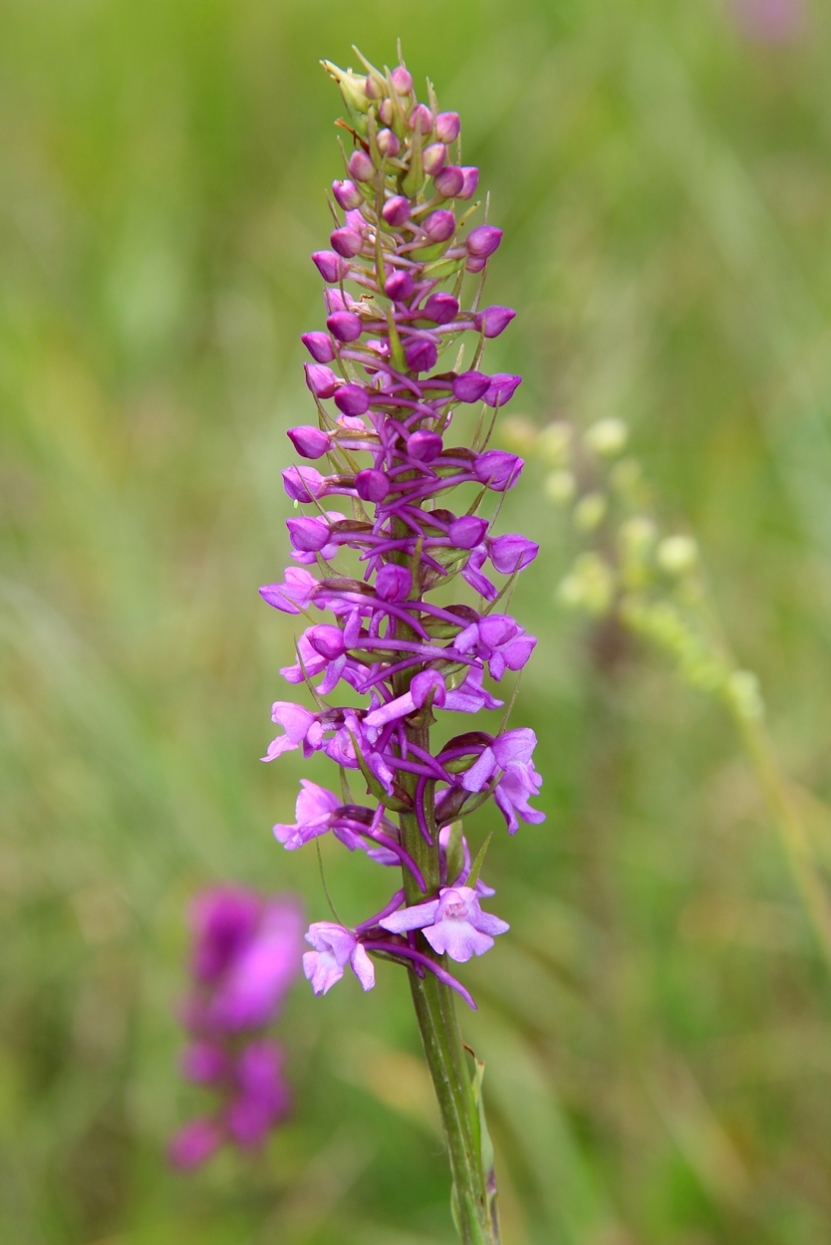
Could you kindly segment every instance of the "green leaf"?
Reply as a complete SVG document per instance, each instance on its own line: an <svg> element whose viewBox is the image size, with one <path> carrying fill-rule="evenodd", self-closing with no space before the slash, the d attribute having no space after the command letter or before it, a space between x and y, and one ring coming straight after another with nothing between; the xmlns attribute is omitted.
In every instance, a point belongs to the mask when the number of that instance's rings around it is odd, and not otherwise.
<svg viewBox="0 0 831 1245"><path fill-rule="evenodd" d="M475 1071L471 1086L471 1091L478 1124L479 1158L486 1195L491 1230L490 1239L493 1245L498 1245L500 1237L499 1232L497 1201L497 1190L494 1165L494 1150L487 1126L482 1088L485 1070L485 1062L479 1059L471 1048L467 1047L474 1061ZM476 860L482 857L487 846L487 841Z"/></svg>
<svg viewBox="0 0 831 1245"><path fill-rule="evenodd" d="M475 887L478 880L480 870L484 861L485 855L493 835L493 831L491 831L482 845L475 859L469 876L467 880L466 885L470 887Z"/></svg>
<svg viewBox="0 0 831 1245"><path fill-rule="evenodd" d="M448 885L452 885L461 872L464 866L464 851L462 839L462 821L454 821L451 825L450 839L446 851Z"/></svg>

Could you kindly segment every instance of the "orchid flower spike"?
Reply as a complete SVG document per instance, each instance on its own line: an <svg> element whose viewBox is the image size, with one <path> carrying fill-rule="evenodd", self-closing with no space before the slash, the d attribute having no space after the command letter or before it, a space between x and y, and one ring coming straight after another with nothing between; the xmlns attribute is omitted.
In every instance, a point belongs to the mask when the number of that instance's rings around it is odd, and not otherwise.
<svg viewBox="0 0 831 1245"><path fill-rule="evenodd" d="M520 534L496 529L501 496L518 485L523 460L490 442L499 417L520 386L521 376L484 370L483 345L510 328L513 308L479 305L487 270L504 238L501 228L476 216L477 169L460 165L460 117L437 109L433 88L420 103L412 74L403 64L383 72L365 63L360 73L322 62L341 90L353 146L333 186L335 227L311 259L324 283L324 320L303 333L306 384L312 396L309 421L290 428L291 457L282 480L295 509L286 524L294 565L259 591L267 605L300 618L294 652L280 673L301 692L301 701L275 700L271 718L281 729L262 757L268 762L288 752L326 756L340 768L339 796L304 777L293 822L274 825L275 838L289 851L327 834L385 868L402 866L402 881L381 911L350 929L337 918L312 923L302 967L316 995L326 994L350 968L365 991L375 986L374 956L407 967L416 994L430 978L475 1005L465 987L445 967L487 953L509 926L479 906L491 894L457 825L493 797L511 832L545 817L531 802L542 785L532 759L536 738L529 728L500 729L482 716L502 706L493 685L508 682L531 661L536 641L505 609L507 588L534 562L539 545ZM460 1216L480 1216L465 1240L490 1241L485 1184L458 1202ZM467 445L453 433L458 406L478 407L477 430ZM458 732L443 730L441 747L431 743L431 727L449 715L463 715ZM460 1049L454 1070L430 1065L438 1087L467 1067ZM443 1044L424 1044L438 1062L457 1034ZM449 1107L444 1116L448 1132L461 1126ZM210 1145L201 1132L192 1147Z"/></svg>

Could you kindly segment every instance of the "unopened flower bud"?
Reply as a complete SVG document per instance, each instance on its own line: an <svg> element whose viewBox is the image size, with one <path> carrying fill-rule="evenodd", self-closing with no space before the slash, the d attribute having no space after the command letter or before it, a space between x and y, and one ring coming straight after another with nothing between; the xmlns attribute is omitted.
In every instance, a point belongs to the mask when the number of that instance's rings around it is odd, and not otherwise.
<svg viewBox="0 0 831 1245"><path fill-rule="evenodd" d="M373 163L370 157L362 148L357 148L352 154L349 159L348 166L350 177L358 182L368 182L373 178L375 170Z"/></svg>
<svg viewBox="0 0 831 1245"><path fill-rule="evenodd" d="M348 384L339 388L334 395L335 404L342 413L346 415L355 416L364 414L369 406L369 397L365 389L361 386L353 384Z"/></svg>
<svg viewBox="0 0 831 1245"><path fill-rule="evenodd" d="M376 141L379 150L384 157L394 157L398 155L400 150L400 142L394 131L388 128L385 128L379 131Z"/></svg>
<svg viewBox="0 0 831 1245"><path fill-rule="evenodd" d="M459 304L457 299L448 293L444 292L439 292L431 295L427 300L423 309L423 314L425 318L430 320L437 324L447 324L455 318L459 310Z"/></svg>
<svg viewBox="0 0 831 1245"><path fill-rule="evenodd" d="M478 185L479 172L478 167L472 166L462 166L462 172L464 176L464 182L462 190L457 193L455 197L458 199L467 200L473 197Z"/></svg>
<svg viewBox="0 0 831 1245"><path fill-rule="evenodd" d="M329 435L321 429L310 425L293 428L288 430L287 434L296 450L302 457L313 460L321 458L329 449Z"/></svg>
<svg viewBox="0 0 831 1245"><path fill-rule="evenodd" d="M445 112L436 115L436 129L437 135L440 141L445 144L449 144L457 139L460 129L460 119L458 113L452 112Z"/></svg>
<svg viewBox="0 0 831 1245"><path fill-rule="evenodd" d="M656 530L654 522L646 516L636 515L629 519L621 525L619 533L620 542L627 560L641 561L649 552L656 538Z"/></svg>
<svg viewBox="0 0 831 1245"><path fill-rule="evenodd" d="M441 452L443 448L443 442L440 434L427 430L419 430L412 434L407 441L407 451L410 456L418 461L429 462L434 460Z"/></svg>
<svg viewBox="0 0 831 1245"><path fill-rule="evenodd" d="M477 456L474 466L474 473L479 481L495 491L504 492L513 487L517 481L524 466L523 458L506 451L490 450Z"/></svg>
<svg viewBox="0 0 831 1245"><path fill-rule="evenodd" d="M322 399L331 397L334 393L338 383L337 378L332 370L324 365L312 364L305 364L304 367L307 386L315 397Z"/></svg>
<svg viewBox="0 0 831 1245"><path fill-rule="evenodd" d="M474 403L481 399L488 390L491 383L491 377L477 371L468 371L457 376L453 381L453 394L456 399L464 403Z"/></svg>
<svg viewBox="0 0 831 1245"><path fill-rule="evenodd" d="M483 332L485 338L491 339L500 335L516 314L514 310L506 307L498 306L491 306L476 315L475 322L478 329Z"/></svg>
<svg viewBox="0 0 831 1245"><path fill-rule="evenodd" d="M448 529L448 536L453 545L460 549L471 549L480 544L488 528L487 520L471 515L465 515L454 521Z"/></svg>
<svg viewBox="0 0 831 1245"><path fill-rule="evenodd" d="M546 497L555 505L564 505L571 501L576 491L576 481L574 475L568 470L557 470L549 474L546 478L543 486Z"/></svg>
<svg viewBox="0 0 831 1245"><path fill-rule="evenodd" d="M323 476L313 468L292 466L282 471L285 491L292 500L303 503L308 503L321 496L325 481Z"/></svg>
<svg viewBox="0 0 831 1245"><path fill-rule="evenodd" d="M604 457L613 457L620 453L624 448L628 439L628 428L623 420L616 418L606 418L597 422L587 429L585 436L586 444L597 454Z"/></svg>
<svg viewBox="0 0 831 1245"><path fill-rule="evenodd" d="M404 351L408 369L419 372L428 371L435 366L437 359L437 349L435 343L428 338L413 338L405 346Z"/></svg>
<svg viewBox="0 0 831 1245"><path fill-rule="evenodd" d="M359 472L355 478L355 485L357 493L362 500L376 504L381 502L388 495L390 482L388 477L384 472L374 469L366 469Z"/></svg>
<svg viewBox="0 0 831 1245"><path fill-rule="evenodd" d="M660 567L668 574L675 576L681 576L694 568L698 559L698 550L696 542L691 537L684 535L673 535L661 541L656 551L656 559Z"/></svg>
<svg viewBox="0 0 831 1245"><path fill-rule="evenodd" d="M358 316L351 312L345 311L340 311L329 316L326 321L327 327L335 339L343 343L355 342L360 336L362 331L362 325Z"/></svg>
<svg viewBox="0 0 831 1245"><path fill-rule="evenodd" d="M496 373L491 378L491 382L488 389L483 398L485 404L491 407L498 407L502 408L507 405L522 380L522 376L510 374Z"/></svg>
<svg viewBox="0 0 831 1245"><path fill-rule="evenodd" d="M343 70L329 61L323 61L322 63L328 72L338 84L345 103L350 112L366 113L369 103L366 91L366 78L359 74L354 73L351 69Z"/></svg>
<svg viewBox="0 0 831 1245"><path fill-rule="evenodd" d="M607 501L603 494L596 492L591 492L582 497L575 507L573 517L575 526L579 531L588 532L595 530L603 520L607 510Z"/></svg>
<svg viewBox="0 0 831 1245"><path fill-rule="evenodd" d="M377 595L388 601L394 601L406 598L412 589L412 574L408 568L393 564L389 564L382 567L376 577L375 586Z"/></svg>
<svg viewBox="0 0 831 1245"><path fill-rule="evenodd" d="M346 212L345 217L345 226L362 237L366 234L367 223L361 211L357 209L353 209Z"/></svg>
<svg viewBox="0 0 831 1245"><path fill-rule="evenodd" d="M407 271L397 270L387 280L384 288L386 295L394 301L401 302L408 300L411 296L415 287L412 277Z"/></svg>
<svg viewBox="0 0 831 1245"><path fill-rule="evenodd" d="M362 195L354 182L348 179L333 181L332 186L333 196L341 208L345 211L359 208L363 201Z"/></svg>
<svg viewBox="0 0 831 1245"><path fill-rule="evenodd" d="M443 143L435 143L428 146L424 151L422 157L422 167L425 174L429 176L436 176L443 168L446 156L446 149Z"/></svg>
<svg viewBox="0 0 831 1245"><path fill-rule="evenodd" d="M393 227L397 227L405 223L409 219L411 203L409 199L403 196L392 196L384 205L382 209L382 218Z"/></svg>
<svg viewBox="0 0 831 1245"><path fill-rule="evenodd" d="M353 301L349 295L343 296L340 290L336 288L324 290L323 296L324 304L327 315L346 310L351 310L353 305Z"/></svg>
<svg viewBox="0 0 831 1245"><path fill-rule="evenodd" d="M445 198L453 198L458 196L460 191L464 189L464 175L461 169L455 166L447 166L434 176L434 184L437 191Z"/></svg>
<svg viewBox="0 0 831 1245"><path fill-rule="evenodd" d="M397 66L392 72L390 76L392 84L397 94L402 96L411 93L413 85L413 80L408 70L403 66Z"/></svg>
<svg viewBox="0 0 831 1245"><path fill-rule="evenodd" d="M485 267L488 259L479 257L469 256L465 264L465 271L472 274L479 274Z"/></svg>
<svg viewBox="0 0 831 1245"><path fill-rule="evenodd" d="M330 363L335 357L335 351L329 335L321 331L315 331L301 335L301 340L317 363Z"/></svg>
<svg viewBox="0 0 831 1245"><path fill-rule="evenodd" d="M505 534L489 541L489 555L496 570L503 574L512 574L527 567L536 557L539 551L539 544L517 534Z"/></svg>
<svg viewBox="0 0 831 1245"><path fill-rule="evenodd" d="M423 223L425 231L432 242L443 242L450 238L455 231L456 223L454 213L446 209L438 209L430 214Z"/></svg>
<svg viewBox="0 0 831 1245"><path fill-rule="evenodd" d="M381 98L382 92L380 85L376 81L370 73L365 80L364 88L367 98L373 100Z"/></svg>
<svg viewBox="0 0 831 1245"><path fill-rule="evenodd" d="M473 229L467 238L465 244L469 255L475 258L487 258L499 247L504 232L495 226L481 225Z"/></svg>
<svg viewBox="0 0 831 1245"><path fill-rule="evenodd" d="M358 232L348 228L340 228L333 231L330 236L331 245L337 253L345 258L351 258L359 254L363 246L363 238Z"/></svg>
<svg viewBox="0 0 831 1245"><path fill-rule="evenodd" d="M391 98L385 98L381 103L379 110L379 117L385 126L392 126L395 116L395 106Z"/></svg>
<svg viewBox="0 0 831 1245"><path fill-rule="evenodd" d="M304 517L285 520L293 548L303 552L316 552L324 548L331 538L329 524L319 518Z"/></svg>
<svg viewBox="0 0 831 1245"><path fill-rule="evenodd" d="M319 251L312 254L312 259L324 280L329 283L337 282L346 275L348 269L340 255L330 251Z"/></svg>
<svg viewBox="0 0 831 1245"><path fill-rule="evenodd" d="M429 108L423 104L418 104L413 110L410 116L409 121L410 128L414 130L418 129L422 135L426 135L430 134L433 128L433 116Z"/></svg>

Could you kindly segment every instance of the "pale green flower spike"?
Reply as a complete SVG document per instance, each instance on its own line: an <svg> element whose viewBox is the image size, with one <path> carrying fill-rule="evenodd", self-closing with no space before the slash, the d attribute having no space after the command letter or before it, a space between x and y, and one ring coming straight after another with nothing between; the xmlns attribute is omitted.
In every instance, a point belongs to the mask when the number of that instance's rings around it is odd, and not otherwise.
<svg viewBox="0 0 831 1245"><path fill-rule="evenodd" d="M679 675L690 686L717 699L730 712L757 777L823 954L831 968L831 906L811 842L797 814L788 784L780 770L764 724L765 707L758 677L738 664L725 641L703 572L697 542L689 534L661 534L640 463L631 455L610 463L626 447L627 429L621 420L610 418L598 421L582 435L564 420L558 420L532 436L527 426L522 428L522 451L555 469L546 476L542 492L558 507L576 498L572 512L573 528L603 549L580 552L554 594L560 604L596 620L614 616L626 629L650 642L670 656Z"/></svg>

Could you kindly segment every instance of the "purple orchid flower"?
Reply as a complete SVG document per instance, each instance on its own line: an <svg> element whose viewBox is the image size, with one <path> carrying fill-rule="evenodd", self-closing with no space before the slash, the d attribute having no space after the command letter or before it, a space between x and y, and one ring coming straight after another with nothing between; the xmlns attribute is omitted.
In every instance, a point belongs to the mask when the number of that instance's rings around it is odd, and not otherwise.
<svg viewBox="0 0 831 1245"><path fill-rule="evenodd" d="M479 906L494 891L479 876L471 887L471 852L458 824L493 796L510 831L545 818L530 802L542 784L531 759L536 739L531 730L470 729L437 748L430 731L450 714L478 715L502 707L491 686L524 669L537 643L514 618L495 608L539 553L536 541L496 528L500 502L521 477L523 459L490 443L499 415L521 384L519 375L486 371L481 347L510 327L515 311L498 305L479 309L482 283L503 236L500 227L468 219L479 170L460 164L460 117L419 102L407 68L355 74L324 62L342 90L354 142L346 175L332 184L337 219L327 247L311 257L324 282L325 322L301 337L310 358L303 368L318 420L288 431L293 453L282 480L296 511L286 522L294 566L259 592L271 607L305 619L282 677L301 692L299 702L275 700L271 718L282 729L262 758L271 761L287 752L322 753L341 768L342 796L303 778L293 824L275 824L274 836L291 851L328 832L350 851L360 850L374 863L402 868L403 884L381 911L352 928L328 920L311 924L302 966L315 994L326 994L350 966L366 991L375 984L372 954L407 967L417 997L429 976L449 1007L445 986L476 1007L465 986L448 972L442 956L461 963L486 952L509 925ZM235 1080L235 1105L226 1125L242 1145L265 1127L242 1071L222 1071L206 1047L188 1056L195 1075ZM227 1015L246 1015L244 985L266 992L254 952L228 978L217 998L234 1002ZM424 1031L435 1084L446 1085L466 1066L460 1046L451 1068L440 1061L458 1035L436 1042ZM462 1215L481 1216L464 1240L492 1241L482 1216L490 1195L482 1185L456 1201ZM473 443L460 443L453 420L458 407L479 407ZM276 1101L276 1073L265 1071L262 1102ZM447 1132L464 1127L465 1110L444 1113ZM459 341L470 343L468 368L459 362ZM469 1152L472 1135L450 1151ZM429 1009L426 993L419 1014L422 1027ZM194 1133L193 1150L210 1136Z"/></svg>
<svg viewBox="0 0 831 1245"><path fill-rule="evenodd" d="M273 832L278 841L290 850L300 847L310 840L326 832L330 827L332 816L341 803L334 794L307 779L302 779L300 792L296 802L296 822L288 825L276 824L273 828Z"/></svg>
<svg viewBox="0 0 831 1245"><path fill-rule="evenodd" d="M374 967L364 947L354 932L332 922L316 922L310 926L305 938L315 949L303 954L303 968L305 975L311 982L315 994L324 994L343 976L346 965L350 965L365 991L373 988L375 983Z"/></svg>
<svg viewBox="0 0 831 1245"><path fill-rule="evenodd" d="M398 934L419 929L437 954L446 954L456 962L466 962L473 955L481 956L493 946L494 937L507 931L510 925L498 917L482 912L475 888L463 885L441 888L438 898L403 909L384 918L379 923L383 928Z"/></svg>
<svg viewBox="0 0 831 1245"><path fill-rule="evenodd" d="M284 1052L280 1044L264 1036L263 1030L278 1015L286 994L301 968L303 912L295 897L265 897L239 887L222 887L202 892L194 901L190 915L194 939L192 967L194 990L183 1009L183 1019L191 1036L181 1058L181 1070L185 1078L210 1090L218 1100L213 1115L186 1123L173 1137L168 1152L171 1163L182 1171L200 1167L225 1141L247 1148L259 1145L290 1109L291 1094L283 1073Z"/></svg>
<svg viewBox="0 0 831 1245"><path fill-rule="evenodd" d="M399 66L391 81L407 81L405 96L389 96L389 80L371 76L346 94L369 90L367 108L376 110L376 145L351 152L348 178L334 183L333 195L344 216L331 235L331 249L312 257L325 281L326 327L302 335L313 361L304 368L320 414L319 424L293 427L288 436L301 458L329 461L330 469L290 466L282 473L288 496L307 511L286 521L296 566L260 593L274 608L311 619L296 640L296 660L280 671L289 684L314 686L315 706L276 700L271 717L282 729L262 759L271 761L289 751L322 752L349 773L360 772L375 805L350 805L306 778L301 783L294 823L274 825L275 837L290 851L329 831L352 852L358 848L382 865L400 864L411 879L421 879L410 828L432 847L448 885L387 918L387 925L359 927L357 934L327 922L315 924L305 963L316 993L325 993L350 961L368 981L362 945L387 933L407 932L407 942L386 938L384 954L416 967L413 931L421 929L428 949L450 937L455 959L485 950L504 924L480 911L476 897L493 893L481 880L467 897L470 861L457 879L446 879L447 823L480 797L493 795L513 834L519 821L540 822L544 815L529 804L541 785L531 759L535 738L530 730L469 736L474 740L434 756L422 742L425 726L446 712L474 715L503 705L485 684L524 668L537 642L510 615L462 603L438 606L429 595L458 577L490 604L501 594L495 577L513 577L531 565L540 547L520 533L498 533L480 507L485 490L499 495L516 485L523 463L515 454L485 445L454 446L450 436L455 403L506 406L522 378L478 369L450 372L440 358L446 344L468 330L487 339L502 334L516 315L511 308L465 309L461 283L449 290L431 276L418 251L429 247L432 265L439 247L450 280L464 270L481 274L502 240L500 228L476 224L459 243L455 204L472 196L479 172L453 164L446 146L459 135L457 114L434 114L414 99L411 76ZM389 188L385 161L409 168L415 133L424 135L419 173ZM444 496L461 484L480 488L479 501L465 514L445 509ZM380 186L385 274L379 279L374 190ZM354 499L355 517L319 505L333 493ZM361 580L339 569L337 559L350 549L365 569ZM389 301L389 312L352 294L355 289ZM328 696L345 687L350 705L332 705ZM312 621L311 607L328 612L331 621ZM403 132L396 118L401 107L409 121Z"/></svg>

